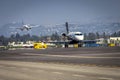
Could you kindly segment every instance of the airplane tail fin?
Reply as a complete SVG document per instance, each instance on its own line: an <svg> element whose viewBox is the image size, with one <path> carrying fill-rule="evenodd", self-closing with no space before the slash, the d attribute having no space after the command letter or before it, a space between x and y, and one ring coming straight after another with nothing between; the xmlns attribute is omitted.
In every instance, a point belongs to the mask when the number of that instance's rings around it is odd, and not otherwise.
<svg viewBox="0 0 120 80"><path fill-rule="evenodd" d="M67 34L69 33L68 22L66 22L65 25L66 26L66 30Z"/></svg>

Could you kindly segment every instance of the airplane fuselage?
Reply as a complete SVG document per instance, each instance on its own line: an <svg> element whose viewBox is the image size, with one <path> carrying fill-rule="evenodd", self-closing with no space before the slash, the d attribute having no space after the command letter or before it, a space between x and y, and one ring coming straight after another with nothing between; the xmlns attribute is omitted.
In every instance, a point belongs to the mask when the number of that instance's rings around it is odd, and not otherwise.
<svg viewBox="0 0 120 80"><path fill-rule="evenodd" d="M82 32L69 32L68 37L73 40L79 41L84 40L84 34L83 36Z"/></svg>

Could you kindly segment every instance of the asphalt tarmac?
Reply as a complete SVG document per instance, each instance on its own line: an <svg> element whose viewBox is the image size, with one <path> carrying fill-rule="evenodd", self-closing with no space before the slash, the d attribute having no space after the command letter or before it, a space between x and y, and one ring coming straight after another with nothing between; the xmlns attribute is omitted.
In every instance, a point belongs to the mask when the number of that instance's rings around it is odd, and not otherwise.
<svg viewBox="0 0 120 80"><path fill-rule="evenodd" d="M120 47L96 47L92 48L51 48L39 50L31 49L14 49L10 50L0 51L0 80L120 80Z"/></svg>
<svg viewBox="0 0 120 80"><path fill-rule="evenodd" d="M72 64L83 65L90 65L101 66L120 67L120 47L94 47L90 48L51 48L39 50L31 49L20 49L12 50L0 51L0 60L15 61L32 62L39 62L56 63Z"/></svg>

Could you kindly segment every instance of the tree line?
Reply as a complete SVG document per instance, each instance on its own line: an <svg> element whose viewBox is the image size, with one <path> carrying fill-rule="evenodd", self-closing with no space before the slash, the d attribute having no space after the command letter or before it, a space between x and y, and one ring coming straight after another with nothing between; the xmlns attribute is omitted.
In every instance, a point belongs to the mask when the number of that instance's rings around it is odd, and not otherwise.
<svg viewBox="0 0 120 80"><path fill-rule="evenodd" d="M53 33L52 35L46 36L39 36L27 34L21 35L19 33L15 34L12 34L10 37L6 37L2 35L0 37L0 45L7 45L9 41L10 42L19 42L34 41L46 41L50 40L55 41L55 40L59 41L62 40L61 34L60 36L57 32ZM111 34L106 34L105 32L101 33L101 34L97 32L96 33L90 32L92 33L84 33L84 36L85 40L93 40L97 39L102 38L106 39L110 37L120 37L120 31L116 32L115 32Z"/></svg>

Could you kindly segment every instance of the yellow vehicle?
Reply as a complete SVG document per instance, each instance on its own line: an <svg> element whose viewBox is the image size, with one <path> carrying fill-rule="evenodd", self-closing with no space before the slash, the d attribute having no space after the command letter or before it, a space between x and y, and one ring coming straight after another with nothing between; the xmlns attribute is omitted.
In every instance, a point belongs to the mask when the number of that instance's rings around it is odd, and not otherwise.
<svg viewBox="0 0 120 80"><path fill-rule="evenodd" d="M110 47L114 47L116 45L112 43L109 44Z"/></svg>
<svg viewBox="0 0 120 80"><path fill-rule="evenodd" d="M34 49L46 49L47 48L47 44L42 42L35 42L34 45Z"/></svg>

